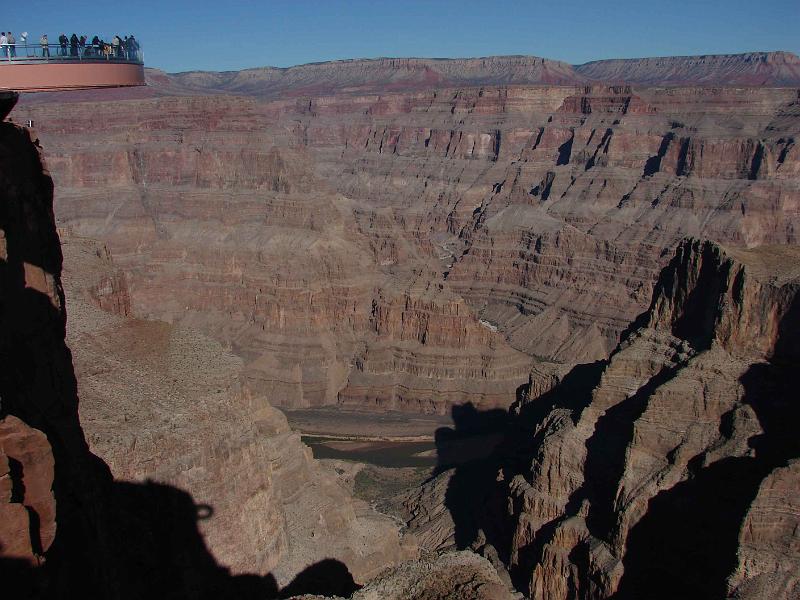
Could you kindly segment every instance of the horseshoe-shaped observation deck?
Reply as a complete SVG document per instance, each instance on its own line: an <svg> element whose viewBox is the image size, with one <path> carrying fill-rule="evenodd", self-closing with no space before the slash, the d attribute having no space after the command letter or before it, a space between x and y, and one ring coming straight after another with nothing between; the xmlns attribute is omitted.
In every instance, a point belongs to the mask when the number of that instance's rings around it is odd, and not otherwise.
<svg viewBox="0 0 800 600"><path fill-rule="evenodd" d="M0 90L9 90L19 92L57 91L83 89L137 86L145 85L143 56L138 41L128 47L106 44L76 46L69 44L33 44L29 42L0 46Z"/></svg>

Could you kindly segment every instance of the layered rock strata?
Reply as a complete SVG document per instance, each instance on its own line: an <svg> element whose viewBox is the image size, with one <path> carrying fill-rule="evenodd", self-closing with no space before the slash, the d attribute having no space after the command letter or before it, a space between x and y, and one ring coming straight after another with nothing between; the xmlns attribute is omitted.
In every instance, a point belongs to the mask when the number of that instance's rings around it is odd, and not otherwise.
<svg viewBox="0 0 800 600"><path fill-rule="evenodd" d="M797 364L800 326L800 254L797 247L766 247L750 250L728 250L708 242L686 241L661 275L649 310L598 372L596 385L589 395L562 395L546 412L533 433L530 466L509 482L510 500L516 525L511 542L510 563L532 598L741 597L793 597L800 589L797 533L800 515L788 487L797 485L799 448L793 430L799 410L791 389L792 365ZM520 407L523 422L537 412L547 395Z"/></svg>
<svg viewBox="0 0 800 600"><path fill-rule="evenodd" d="M340 404L379 410L396 409L444 413L467 401L481 408L509 407L534 364L549 362L568 366L607 357L629 322L646 307L658 272L668 261L673 245L686 235L710 238L732 246L797 243L800 186L797 138L800 127L798 90L758 88L634 88L624 85L462 88L420 92L292 98L266 102L220 95L112 102L29 105L17 109L18 118L33 118L47 142L59 191L57 202L61 227L106 242L123 273L137 315L200 328L244 359L248 386L280 406L299 407Z"/></svg>
<svg viewBox="0 0 800 600"><path fill-rule="evenodd" d="M81 397L80 416L90 449L107 463L116 479L131 481L149 480L187 490L198 504L209 506L209 513L198 525L213 556L235 574L272 573L280 587L286 585L306 567L327 558L344 562L357 583L414 553L413 541L401 546L396 525L349 496L332 473L318 465L281 413L260 396L240 384L242 362L206 336L190 328L124 317L131 303L110 285L93 283L121 280L106 250L91 240L67 238L64 242L64 279L70 313L67 340L74 353L74 363ZM98 299L98 289L110 292ZM114 308L116 315L97 307Z"/></svg>
<svg viewBox="0 0 800 600"><path fill-rule="evenodd" d="M400 495L396 502L418 540L426 549L470 548L507 565L517 588L533 598L795 597L798 590L798 509L791 488L797 485L797 464L800 452L793 429L799 411L791 385L799 348L800 247L796 246L729 250L713 243L686 240L660 275L649 310L633 323L610 358L565 370L538 368L515 406L505 441L491 459L444 470L420 488Z"/></svg>
<svg viewBox="0 0 800 600"><path fill-rule="evenodd" d="M61 284L62 254L52 212L53 185L29 132L6 123L0 124L0 188L4 193L0 218L0 312L2 364L0 419L0 566L5 590L14 597L49 598L95 597L114 598L172 597L179 598L270 597L303 591L309 580L332 565L354 585L414 553L413 542L400 543L396 524L353 499L332 475L315 462L280 412L242 386L237 375L242 362L213 341L192 329L127 317L131 305L126 281L102 245L79 238L66 243L66 298ZM75 347L74 358L65 344L65 335ZM69 303L70 319L67 327L65 301Z"/></svg>

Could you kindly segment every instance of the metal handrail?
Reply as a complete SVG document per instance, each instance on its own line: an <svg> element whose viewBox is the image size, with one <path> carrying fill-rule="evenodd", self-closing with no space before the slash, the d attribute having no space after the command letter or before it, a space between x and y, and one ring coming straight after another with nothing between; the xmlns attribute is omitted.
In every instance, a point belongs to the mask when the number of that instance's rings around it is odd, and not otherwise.
<svg viewBox="0 0 800 600"><path fill-rule="evenodd" d="M64 47L60 44L47 44L33 43L29 40L26 42L0 46L0 64L23 62L31 62L94 61L132 63L143 64L143 55L140 45L136 41L136 49L129 49L115 48L107 41L101 46L94 46L87 42L84 46L72 46L68 42Z"/></svg>

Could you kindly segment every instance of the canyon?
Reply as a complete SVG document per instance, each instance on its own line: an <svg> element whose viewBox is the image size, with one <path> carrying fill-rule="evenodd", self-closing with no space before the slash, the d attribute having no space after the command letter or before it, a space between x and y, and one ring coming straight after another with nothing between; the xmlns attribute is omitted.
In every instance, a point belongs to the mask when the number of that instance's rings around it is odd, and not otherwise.
<svg viewBox="0 0 800 600"><path fill-rule="evenodd" d="M575 86L447 88L376 95L350 94L271 100L242 95L175 96L123 101L28 103L15 109L16 119L31 119L48 151L48 164L57 185L56 208L64 234L102 240L124 275L135 315L196 327L244 359L246 384L283 408L330 406L449 414L453 406L469 402L482 409L509 407L534 367L562 373L574 364L606 358L629 323L647 307L655 279L680 238L693 236L741 246L797 243L799 94L794 88Z"/></svg>
<svg viewBox="0 0 800 600"><path fill-rule="evenodd" d="M511 598L510 586L530 598L791 597L800 592L797 487L796 402L791 391L791 368L799 361L800 59L788 52L743 55L602 61L575 66L533 57L351 61L226 73L148 73L147 89L23 97L10 119L35 124L29 135L7 123L2 187L18 212L4 218L8 297L39 290L51 325L22 300L9 302L3 321L16 333L3 352L42 338L14 364L61 365L45 396L65 399L31 413L32 397L4 391L0 448L7 457L2 489L15 518L4 521L0 539L25 542L11 553L25 564L37 564L59 536L92 552L108 546L107 574L153 542L134 535L131 549L119 550L108 528L87 526L120 515L123 529L148 520L130 504L191 506L194 560L166 557L163 564L184 563L182 581L171 581L163 565L147 564L154 577L118 597L134 597L148 585L230 592L252 585L265 594L298 592L304 569L333 560L346 566L345 586L305 591L363 598L444 598L460 588L466 598ZM453 422L436 430L438 465L429 480L388 500L402 524L357 498L301 442L279 411L341 411L376 427L369 414L435 415ZM460 462L460 439L493 439L487 453ZM47 560L58 584L80 556L61 569L59 559ZM19 463L27 478L21 505L14 482ZM11 156L22 147L31 159L24 173ZM36 540L24 536L32 510L38 520Z"/></svg>

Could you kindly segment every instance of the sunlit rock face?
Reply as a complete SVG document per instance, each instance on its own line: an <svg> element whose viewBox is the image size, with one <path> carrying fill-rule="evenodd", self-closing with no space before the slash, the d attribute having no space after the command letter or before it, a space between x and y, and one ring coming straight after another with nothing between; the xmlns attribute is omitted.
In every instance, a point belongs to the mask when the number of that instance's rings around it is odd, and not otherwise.
<svg viewBox="0 0 800 600"><path fill-rule="evenodd" d="M364 582L369 576L413 554L413 542L401 543L396 524L351 497L338 483L333 474L319 465L280 411L272 407L264 396L251 391L241 383L242 361L208 336L184 326L127 317L126 280L103 245L88 239L65 236L61 243L65 259L64 278L69 316L67 340L71 348L81 398L80 418L90 449L107 463L116 479L135 482L152 481L186 490L202 508L198 526L213 557L235 574L271 574L282 587L303 569L323 559L339 559L358 582Z"/></svg>
<svg viewBox="0 0 800 600"><path fill-rule="evenodd" d="M15 110L36 122L58 189L56 202L59 225L69 232L105 241L126 277L131 314L195 327L212 336L244 360L248 386L280 406L297 407L342 404L354 407L448 413L452 405L468 402L482 408L509 407L535 362L552 361L566 366L607 357L627 324L646 308L656 276L680 238L690 234L740 246L797 243L800 161L794 138L800 126L797 90L786 88L653 88L596 85L471 87L360 95L304 96L266 101L247 96L205 95L107 102L31 103ZM161 95L173 91L164 81L150 90Z"/></svg>
<svg viewBox="0 0 800 600"><path fill-rule="evenodd" d="M85 395L79 427L71 359L64 351L61 261L47 203L10 220L31 230L14 257L13 289L34 291L47 320L13 318L15 338L58 349L66 411L20 424L4 413L1 470L5 534L23 540L13 556L33 565L50 540L51 528L21 539L32 508L52 525L52 511L98 511L110 477L92 466L88 448L105 458L115 475L154 483L126 488L131 499L168 497L189 509L192 538L174 558L179 564L194 551L214 568L186 576L195 586L233 572L272 572L282 586L302 567L334 551L361 582L414 550L399 541L396 527L352 499L317 466L273 406L302 407L340 404L349 408L447 413L466 402L474 415L515 405L512 460L504 458L479 490L455 468L402 500L417 517L421 543L431 548L472 546L508 567L516 586L536 598L633 598L656 592L666 597L797 596L796 448L790 370L797 361L797 253L800 207L800 98L791 85L796 56L754 54L748 57L606 62L576 68L539 59L453 63L448 78L426 61L355 62L288 73L151 75L154 87L76 103L74 94L24 104L13 117L35 121L56 186L56 212L66 248L76 372ZM439 573L504 597L485 562L420 562L436 598ZM478 494L498 500L483 515L503 534L464 525L452 501L476 508ZM82 552L94 552L110 539L147 530L122 519L117 530L102 527ZM52 496L46 443L64 439L70 450L55 445ZM19 471L12 458L38 481L19 495ZM403 568L387 575L396 590L412 584ZM79 457L70 471L58 470L59 454ZM145 586L148 579L129 577L114 586ZM38 171L29 178L46 192L50 181ZM634 82L632 86L600 83L594 77ZM133 507L111 508L110 522ZM38 222L50 236L38 247ZM79 490L62 503L57 490ZM9 181L24 170L5 169Z"/></svg>
<svg viewBox="0 0 800 600"><path fill-rule="evenodd" d="M9 595L24 598L84 597L131 598L156 597L233 597L245 585L275 594L307 569L327 560L360 584L383 569L415 555L414 541L400 539L398 524L352 496L311 454L277 409L241 383L242 361L208 336L184 326L130 317L131 298L126 275L115 266L106 245L62 231L60 241L52 214L53 188L39 148L26 130L0 122L0 317L2 369L0 386L0 570Z"/></svg>
<svg viewBox="0 0 800 600"><path fill-rule="evenodd" d="M797 247L765 247L749 250L730 250L709 242L682 242L670 264L661 273L649 311L600 369L592 393L557 403L536 428L532 463L511 481L509 491L516 527L511 544L512 559L534 598L674 597L681 594L696 597L793 597L799 590L797 529L800 516L793 495L784 491L797 483L797 462L800 451L794 429L799 410L792 391L792 365L797 364L800 317L800 253ZM662 580L654 590L653 579L666 572L681 573L680 577ZM523 406L520 415L536 409L536 398Z"/></svg>

